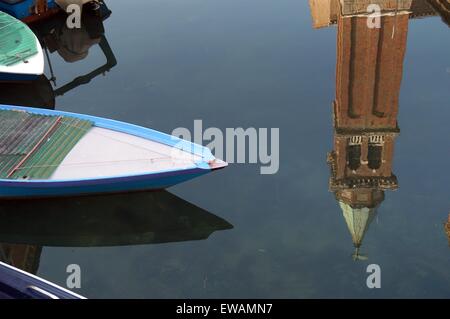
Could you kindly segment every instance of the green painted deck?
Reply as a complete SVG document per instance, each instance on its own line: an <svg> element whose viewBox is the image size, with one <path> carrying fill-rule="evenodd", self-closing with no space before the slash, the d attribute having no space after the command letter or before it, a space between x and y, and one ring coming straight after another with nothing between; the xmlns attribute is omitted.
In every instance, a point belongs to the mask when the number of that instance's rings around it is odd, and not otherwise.
<svg viewBox="0 0 450 319"><path fill-rule="evenodd" d="M11 66L23 61L37 54L38 50L35 36L31 30L24 24L20 21L0 11L0 66Z"/></svg>
<svg viewBox="0 0 450 319"><path fill-rule="evenodd" d="M68 117L62 117L38 115L19 111L0 110L0 179L48 179L58 167L67 155L84 135L89 131L92 126L91 122Z"/></svg>

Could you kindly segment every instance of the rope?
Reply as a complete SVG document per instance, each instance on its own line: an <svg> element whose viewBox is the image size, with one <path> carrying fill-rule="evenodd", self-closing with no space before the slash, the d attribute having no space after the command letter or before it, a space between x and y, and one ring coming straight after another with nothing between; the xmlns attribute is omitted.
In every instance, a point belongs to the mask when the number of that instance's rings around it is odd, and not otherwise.
<svg viewBox="0 0 450 319"><path fill-rule="evenodd" d="M153 163L157 160L163 161L166 160L171 160L170 156L165 158L143 159L120 160L114 161L91 162L76 163L61 165L40 165L24 166L17 169L15 170L22 170L32 168L40 168L61 167L71 167L82 166L91 165L91 166L98 165L96 166L104 165L108 165L117 163L134 162L145 161L149 161ZM180 163L191 163L193 162L187 161L177 161Z"/></svg>

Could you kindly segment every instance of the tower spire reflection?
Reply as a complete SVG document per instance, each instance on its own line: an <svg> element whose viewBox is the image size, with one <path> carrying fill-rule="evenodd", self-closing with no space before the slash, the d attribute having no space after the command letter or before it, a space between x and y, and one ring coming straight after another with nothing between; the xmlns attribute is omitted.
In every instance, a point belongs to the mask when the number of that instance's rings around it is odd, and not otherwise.
<svg viewBox="0 0 450 319"><path fill-rule="evenodd" d="M357 260L366 258L359 253L364 236L377 213L378 208L385 198L384 191L398 189L397 177L392 172L393 157L395 140L399 132L397 121L399 98L409 19L409 11L399 11L394 15L389 14L392 9L390 1L385 1L384 13L380 18L380 28L369 28L367 24L368 16L362 13L363 3L354 1L341 1L341 9L337 17L338 32L337 41L336 96L333 104L334 124L334 150L328 154L328 162L331 168L330 189L334 193L341 208L355 248L353 258ZM403 10L407 4L403 0Z"/></svg>

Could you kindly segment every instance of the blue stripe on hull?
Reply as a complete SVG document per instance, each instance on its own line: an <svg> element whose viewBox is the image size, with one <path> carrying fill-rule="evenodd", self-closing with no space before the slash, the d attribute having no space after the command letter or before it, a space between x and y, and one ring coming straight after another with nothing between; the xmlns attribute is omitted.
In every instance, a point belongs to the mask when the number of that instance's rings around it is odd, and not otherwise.
<svg viewBox="0 0 450 319"><path fill-rule="evenodd" d="M0 182L0 198L13 198L46 197L69 196L106 193L115 193L145 190L160 190L192 179L210 172L204 169L194 169L192 170L182 171L177 174L162 174L125 178L119 178L108 180L98 180L93 183L89 183L86 181L62 182L22 183L19 182L14 184L9 182Z"/></svg>

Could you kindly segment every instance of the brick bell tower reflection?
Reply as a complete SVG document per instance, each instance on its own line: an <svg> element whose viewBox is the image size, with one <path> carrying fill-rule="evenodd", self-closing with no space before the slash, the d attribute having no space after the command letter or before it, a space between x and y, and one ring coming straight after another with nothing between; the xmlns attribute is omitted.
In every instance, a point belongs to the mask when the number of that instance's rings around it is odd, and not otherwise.
<svg viewBox="0 0 450 319"><path fill-rule="evenodd" d="M345 1L337 20L338 28L336 80L336 98L333 104L334 124L334 150L328 154L328 162L331 168L330 190L334 192L341 208L355 247L354 260L365 259L359 252L364 236L370 224L377 214L377 209L384 200L384 190L394 190L398 188L397 178L392 171L395 140L399 132L397 121L400 88L401 84L409 21L409 11L397 12L393 16L389 6L382 7L385 13L380 19L380 28L369 28L367 24L368 17L358 15L362 12L354 11L350 1ZM385 1L387 5L393 2Z"/></svg>
<svg viewBox="0 0 450 319"><path fill-rule="evenodd" d="M341 208L355 247L353 258L357 260L366 259L359 251L365 234L376 215L377 209L384 200L386 190L394 190L398 188L397 178L392 171L395 140L400 131L397 122L400 89L403 70L403 63L406 47L411 1L370 1L366 4L362 1L345 0L327 1L327 12L331 13L330 19L324 19L317 7L319 2L311 0L310 4L315 27L321 27L337 23L337 43L336 96L333 106L334 136L334 150L329 153L327 160L331 169L329 188L334 193ZM367 6L369 2L378 4L382 10L380 20L380 28L369 28Z"/></svg>

